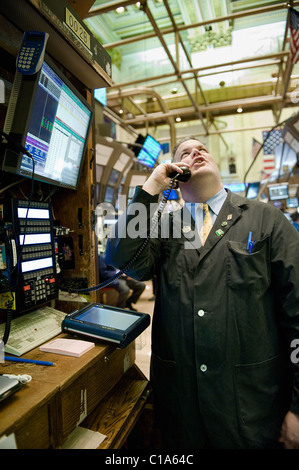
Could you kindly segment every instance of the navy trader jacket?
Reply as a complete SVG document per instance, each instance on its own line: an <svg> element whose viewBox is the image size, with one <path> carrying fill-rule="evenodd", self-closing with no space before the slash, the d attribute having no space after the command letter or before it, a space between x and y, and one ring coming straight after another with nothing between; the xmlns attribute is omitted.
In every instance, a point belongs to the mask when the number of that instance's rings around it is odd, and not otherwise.
<svg viewBox="0 0 299 470"><path fill-rule="evenodd" d="M152 237L127 274L144 281L157 276L157 292L152 327L151 379L154 393L154 408L166 435L165 446L177 448L197 448L203 445L203 435L207 436L211 446L218 448L271 448L277 441L285 413L290 410L299 415L299 356L293 346L299 345L299 234L286 218L281 211L270 205L241 197L229 192L204 246L199 248L195 238L190 242L190 234L194 229L186 208L162 216L162 221L168 220L170 228L166 236L161 235ZM121 268L132 258L144 240L143 235L136 237L125 237L125 230L139 221L139 229L146 231L150 220L141 220L129 208L119 221L107 245L106 252L107 262ZM133 202L148 206L159 199L137 187ZM249 231L255 243L251 254L246 250Z"/></svg>

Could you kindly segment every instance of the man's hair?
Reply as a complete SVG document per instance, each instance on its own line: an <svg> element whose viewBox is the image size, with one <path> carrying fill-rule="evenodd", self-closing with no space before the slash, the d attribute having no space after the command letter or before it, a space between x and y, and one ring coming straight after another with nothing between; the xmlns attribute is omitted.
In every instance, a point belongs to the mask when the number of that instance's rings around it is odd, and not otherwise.
<svg viewBox="0 0 299 470"><path fill-rule="evenodd" d="M177 150L180 145L184 142L190 140L195 140L199 142L201 141L196 137L191 135L191 136L186 137L181 140L177 142L172 151L172 153L171 160L174 161L174 157Z"/></svg>

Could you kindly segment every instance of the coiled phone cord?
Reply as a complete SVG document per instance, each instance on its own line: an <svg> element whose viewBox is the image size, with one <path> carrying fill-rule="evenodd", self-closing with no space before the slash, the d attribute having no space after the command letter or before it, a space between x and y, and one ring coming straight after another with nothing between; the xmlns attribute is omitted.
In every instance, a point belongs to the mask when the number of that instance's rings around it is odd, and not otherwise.
<svg viewBox="0 0 299 470"><path fill-rule="evenodd" d="M92 287L87 288L75 289L64 289L71 293L86 293L94 291L100 290L108 286L114 281L118 279L130 269L135 263L137 259L143 251L148 243L158 224L161 218L163 212L171 191L173 189L175 178L173 177L170 182L169 187L165 190L164 195L159 205L157 213L154 216L152 220L152 224L148 235L143 242L136 252L132 259L116 274L112 278Z"/></svg>

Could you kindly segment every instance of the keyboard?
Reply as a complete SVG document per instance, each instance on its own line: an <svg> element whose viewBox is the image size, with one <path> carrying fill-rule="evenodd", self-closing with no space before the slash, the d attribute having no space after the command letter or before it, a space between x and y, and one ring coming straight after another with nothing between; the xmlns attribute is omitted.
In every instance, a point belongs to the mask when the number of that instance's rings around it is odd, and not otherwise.
<svg viewBox="0 0 299 470"><path fill-rule="evenodd" d="M12 320L9 337L7 342L4 347L5 352L13 355L20 356L46 342L62 332L61 324L66 315L66 314L53 308L47 306L19 317ZM5 323L0 326L0 338L3 338L5 327Z"/></svg>

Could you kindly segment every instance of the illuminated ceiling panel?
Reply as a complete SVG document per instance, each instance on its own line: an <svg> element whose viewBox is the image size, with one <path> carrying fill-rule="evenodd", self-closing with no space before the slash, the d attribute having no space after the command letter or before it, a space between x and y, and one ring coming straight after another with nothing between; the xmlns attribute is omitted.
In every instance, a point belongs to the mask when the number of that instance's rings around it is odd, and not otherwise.
<svg viewBox="0 0 299 470"><path fill-rule="evenodd" d="M204 126L212 117L235 112L238 104L243 104L244 112L271 109L278 120L277 107L295 106L289 97L299 78L299 66L289 67L289 33L287 4L280 1L260 0L182 0L112 1L96 0L85 19L86 23L112 57L114 85L107 92L107 108L117 116L122 109L121 120L137 130L146 125L163 124L184 108L183 120L201 120ZM293 1L294 8L299 9L299 1ZM115 10L120 7L125 8L122 14ZM232 104L233 99L237 102L233 111ZM246 108L249 99L250 105Z"/></svg>

